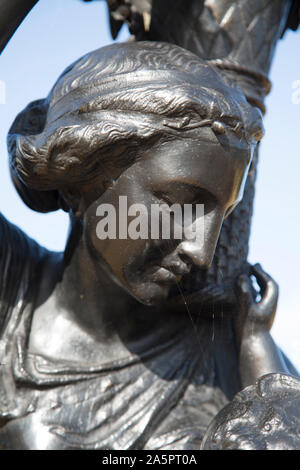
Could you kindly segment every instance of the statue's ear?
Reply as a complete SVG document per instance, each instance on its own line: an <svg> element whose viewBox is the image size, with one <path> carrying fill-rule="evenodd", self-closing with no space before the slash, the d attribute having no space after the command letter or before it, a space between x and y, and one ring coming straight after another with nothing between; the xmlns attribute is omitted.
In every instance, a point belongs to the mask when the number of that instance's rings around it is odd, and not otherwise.
<svg viewBox="0 0 300 470"><path fill-rule="evenodd" d="M81 211L82 203L82 199L81 195L78 191L71 189L62 189L60 192L60 202L61 208L67 212L71 209L73 211L74 215L78 217L79 219L82 215L82 209Z"/></svg>
<svg viewBox="0 0 300 470"><path fill-rule="evenodd" d="M41 99L29 103L25 109L18 114L9 131L7 138L7 142L10 161L10 172L13 183L18 193L26 205L32 209L39 212L51 212L63 208L61 205L59 192L55 190L51 191L41 191L33 189L26 185L19 174L16 167L16 156L17 140L19 136L34 136L40 134L43 130L45 126L49 104L48 99Z"/></svg>

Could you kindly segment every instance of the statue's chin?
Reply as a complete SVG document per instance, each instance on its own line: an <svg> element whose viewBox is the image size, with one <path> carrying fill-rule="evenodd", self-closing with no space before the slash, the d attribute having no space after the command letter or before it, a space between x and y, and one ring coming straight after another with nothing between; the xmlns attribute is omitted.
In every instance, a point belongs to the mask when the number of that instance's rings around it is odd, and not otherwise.
<svg viewBox="0 0 300 470"><path fill-rule="evenodd" d="M169 294L170 286L152 282L145 283L137 283L137 285L132 287L128 291L138 302L149 307L153 306L157 306L161 304L166 302Z"/></svg>

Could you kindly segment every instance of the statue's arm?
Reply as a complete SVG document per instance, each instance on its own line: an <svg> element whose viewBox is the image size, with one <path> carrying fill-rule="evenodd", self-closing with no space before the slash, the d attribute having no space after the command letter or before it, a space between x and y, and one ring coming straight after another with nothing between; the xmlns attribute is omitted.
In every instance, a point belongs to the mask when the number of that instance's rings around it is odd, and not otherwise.
<svg viewBox="0 0 300 470"><path fill-rule="evenodd" d="M255 276L260 288L261 299L256 301L250 277L243 275L239 277L237 285L237 296L240 309L235 321L237 344L238 342L240 376L243 390L238 393L231 402L222 409L213 419L206 432L201 445L201 450L298 450L300 443L299 435L300 415L300 376L288 359L275 344L269 332L275 315L278 296L278 287L275 281L258 265L254 265L250 274Z"/></svg>
<svg viewBox="0 0 300 470"><path fill-rule="evenodd" d="M5 279L5 275L8 268L9 262L8 260L11 248L10 245L10 232L9 227L10 223L6 219L0 212L0 293L1 291L1 287L3 284Z"/></svg>
<svg viewBox="0 0 300 470"><path fill-rule="evenodd" d="M18 268L15 264L15 257L14 255L16 251L13 246L14 240L14 226L6 220L4 216L0 212L0 335L6 320L12 299L14 296L14 287L18 282L17 275Z"/></svg>
<svg viewBox="0 0 300 470"><path fill-rule="evenodd" d="M9 221L0 213L0 334L9 317L12 308L22 299L35 292L36 286L40 280L43 261L48 252L29 237L20 229Z"/></svg>
<svg viewBox="0 0 300 470"><path fill-rule="evenodd" d="M266 273L262 269L259 264L252 267L252 273L256 278L261 290L261 298L257 303L253 297L253 289L251 280L247 275L243 275L238 279L237 292L239 306L239 310L236 320L235 325L239 358L240 375L243 388L254 383L262 375L273 372L287 374L295 374L296 370L289 366L283 355L272 339L270 331L275 315L278 297L278 287L274 280Z"/></svg>
<svg viewBox="0 0 300 470"><path fill-rule="evenodd" d="M1 302L7 301L7 296L12 284L17 284L18 280L18 272L22 269L27 253L27 247L26 242L28 237L17 227L6 219L0 212L0 308L1 306Z"/></svg>

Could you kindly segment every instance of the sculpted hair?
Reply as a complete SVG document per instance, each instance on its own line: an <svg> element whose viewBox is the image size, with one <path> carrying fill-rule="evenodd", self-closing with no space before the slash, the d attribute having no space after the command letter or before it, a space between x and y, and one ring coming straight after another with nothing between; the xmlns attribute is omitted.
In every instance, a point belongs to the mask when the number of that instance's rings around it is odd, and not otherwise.
<svg viewBox="0 0 300 470"><path fill-rule="evenodd" d="M241 92L225 82L215 70L193 54L177 46L165 43L139 42L112 45L89 53L67 68L58 79L47 98L30 103L17 117L11 127L7 138L12 179L24 202L34 210L48 212L62 207L59 190L82 186L102 174L107 167L126 168L132 164L142 148L147 148L161 138L172 139L190 130L201 127L209 127L217 134L233 133L251 146L261 139L262 125L260 112L248 104Z"/></svg>

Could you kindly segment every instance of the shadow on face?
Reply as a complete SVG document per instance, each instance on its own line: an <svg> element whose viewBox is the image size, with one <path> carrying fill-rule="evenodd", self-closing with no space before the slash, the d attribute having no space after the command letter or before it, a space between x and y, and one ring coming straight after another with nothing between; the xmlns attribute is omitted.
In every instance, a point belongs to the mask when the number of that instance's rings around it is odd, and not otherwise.
<svg viewBox="0 0 300 470"><path fill-rule="evenodd" d="M85 236L88 241L91 256L99 257L99 263L104 263L112 279L128 291L131 295L144 304L151 305L158 303L168 297L171 287L180 283L182 277L188 274L194 264L204 269L208 268L212 261L220 230L224 219L241 199L250 160L249 147L232 135L229 144L224 145L218 140L210 129L202 129L168 141L161 141L151 149L141 153L136 162L120 175L116 182L89 206L85 212L84 219ZM170 217L164 218L164 210Z"/></svg>

